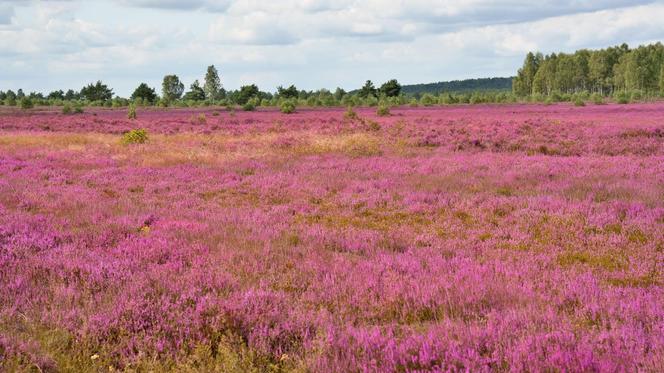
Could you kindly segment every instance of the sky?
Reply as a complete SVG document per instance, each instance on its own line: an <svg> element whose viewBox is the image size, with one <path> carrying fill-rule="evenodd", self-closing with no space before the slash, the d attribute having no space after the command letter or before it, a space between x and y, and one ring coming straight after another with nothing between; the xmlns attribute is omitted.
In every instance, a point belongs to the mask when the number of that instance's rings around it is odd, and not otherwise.
<svg viewBox="0 0 664 373"><path fill-rule="evenodd" d="M203 79L207 65L215 64L225 89L236 89L241 85L255 83L263 90L274 91L277 86L294 84L301 89L337 88L356 89L369 79L378 84L393 78L404 84L433 82L469 78L514 76L528 51L569 52L583 48L601 48L627 42L631 47L664 40L664 1L614 0L502 1L472 0L87 0L0 0L0 89L48 92L57 89L79 89L87 83L102 80L121 96L129 96L138 83L145 82L159 91L164 74L177 74L187 87L196 79Z"/></svg>

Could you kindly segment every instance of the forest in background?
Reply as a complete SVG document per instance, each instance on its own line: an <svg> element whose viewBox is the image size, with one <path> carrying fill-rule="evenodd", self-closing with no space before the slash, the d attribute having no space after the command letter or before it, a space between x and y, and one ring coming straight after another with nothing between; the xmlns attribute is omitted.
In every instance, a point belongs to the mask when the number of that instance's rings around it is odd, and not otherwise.
<svg viewBox="0 0 664 373"><path fill-rule="evenodd" d="M627 44L598 50L583 49L570 54L564 53L554 53L547 55L540 53L528 53L513 82L513 91L517 96L540 95L548 96L586 92L609 96L618 92L638 91L645 95L664 94L664 45L659 42L654 44L643 45L631 50Z"/></svg>

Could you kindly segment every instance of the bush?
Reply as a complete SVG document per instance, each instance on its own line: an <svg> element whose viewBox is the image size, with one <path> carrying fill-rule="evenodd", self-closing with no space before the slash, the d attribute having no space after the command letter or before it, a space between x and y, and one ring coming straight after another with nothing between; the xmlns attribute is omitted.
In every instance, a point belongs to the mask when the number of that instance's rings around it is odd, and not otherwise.
<svg viewBox="0 0 664 373"><path fill-rule="evenodd" d="M630 101L630 97L628 93L624 92L618 92L615 96L616 102L619 104L628 104Z"/></svg>
<svg viewBox="0 0 664 373"><path fill-rule="evenodd" d="M253 111L255 110L255 106L254 103L250 102L246 102L242 107L243 110L246 111Z"/></svg>
<svg viewBox="0 0 664 373"><path fill-rule="evenodd" d="M424 106L431 106L435 104L436 102L436 98L432 95L427 93L425 94L424 94L420 100L420 103Z"/></svg>
<svg viewBox="0 0 664 373"><path fill-rule="evenodd" d="M65 103L62 109L62 114L68 115L73 113L73 108L71 104L67 102L68 103Z"/></svg>
<svg viewBox="0 0 664 373"><path fill-rule="evenodd" d="M291 100L286 100L282 102L280 106L280 110L281 112L286 114L290 114L295 112L296 108L295 102Z"/></svg>
<svg viewBox="0 0 664 373"><path fill-rule="evenodd" d="M123 134L122 139L122 144L141 144L145 143L148 139L147 132L145 129L135 129L130 131Z"/></svg>
<svg viewBox="0 0 664 373"><path fill-rule="evenodd" d="M34 103L32 101L29 97L24 97L20 99L19 104L20 108L24 110L31 109L34 107Z"/></svg>
<svg viewBox="0 0 664 373"><path fill-rule="evenodd" d="M574 105L578 107L582 107L585 106L585 103L581 97L577 96L574 100Z"/></svg>
<svg viewBox="0 0 664 373"><path fill-rule="evenodd" d="M127 113L128 119L137 119L136 106L135 104L130 104L128 108L128 115Z"/></svg>
<svg viewBox="0 0 664 373"><path fill-rule="evenodd" d="M352 106L348 106L348 107L345 113L344 114L344 118L350 120L355 120L359 118L358 114L354 111Z"/></svg>
<svg viewBox="0 0 664 373"><path fill-rule="evenodd" d="M595 93L594 92L591 97L592 102L596 105L601 105L605 104L604 99L601 94Z"/></svg>
<svg viewBox="0 0 664 373"><path fill-rule="evenodd" d="M419 105L418 101L414 98L410 100L409 105L409 106L414 107L418 107Z"/></svg>
<svg viewBox="0 0 664 373"><path fill-rule="evenodd" d="M378 106L377 111L377 115L380 116L389 116L390 114L390 110L389 106L385 103L380 103Z"/></svg>

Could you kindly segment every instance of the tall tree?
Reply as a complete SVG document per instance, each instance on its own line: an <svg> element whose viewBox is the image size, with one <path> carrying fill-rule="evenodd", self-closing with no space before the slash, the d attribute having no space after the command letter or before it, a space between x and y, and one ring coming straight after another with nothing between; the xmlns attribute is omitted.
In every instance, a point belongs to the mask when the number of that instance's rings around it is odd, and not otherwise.
<svg viewBox="0 0 664 373"><path fill-rule="evenodd" d="M184 91L184 84L182 83L177 75L167 75L163 78L162 87L162 95L165 101L170 102L181 98Z"/></svg>
<svg viewBox="0 0 664 373"><path fill-rule="evenodd" d="M532 93L532 83L543 57L540 53L535 54L531 52L529 52L526 57L522 68L518 70L517 76L514 80L513 85L513 90L515 94L522 96L527 95Z"/></svg>
<svg viewBox="0 0 664 373"><path fill-rule="evenodd" d="M207 69L205 80L203 88L205 95L206 99L216 100L221 99L223 94L223 90L219 75L217 70L214 65L210 65Z"/></svg>
<svg viewBox="0 0 664 373"><path fill-rule="evenodd" d="M190 91L189 91L185 94L184 99L189 100L200 101L205 100L206 96L204 89L200 87L200 84L198 80L195 80L190 86Z"/></svg>
<svg viewBox="0 0 664 373"><path fill-rule="evenodd" d="M396 97L400 95L401 91L401 86L396 79L391 79L383 84L380 88L380 93L383 94L388 97Z"/></svg>
<svg viewBox="0 0 664 373"><path fill-rule="evenodd" d="M235 98L236 103L243 105L247 103L251 99L258 96L260 92L258 88L255 84L250 85L246 85L241 87Z"/></svg>
<svg viewBox="0 0 664 373"><path fill-rule="evenodd" d="M377 91L372 81L371 80L367 80L362 88L359 90L358 95L363 98L368 98L366 97L372 96L376 97L377 95Z"/></svg>
<svg viewBox="0 0 664 373"><path fill-rule="evenodd" d="M112 99L114 91L100 81L98 81L94 84L90 84L86 86L81 89L80 94L83 98L89 101L107 101Z"/></svg>
<svg viewBox="0 0 664 373"><path fill-rule="evenodd" d="M299 92L297 88L293 85L292 85L287 88L285 88L281 86L277 87L277 92L278 96L286 99L297 98L298 98Z"/></svg>
<svg viewBox="0 0 664 373"><path fill-rule="evenodd" d="M64 92L63 90L57 90L49 93L47 97L49 98L47 99L55 99L64 100L65 97Z"/></svg>
<svg viewBox="0 0 664 373"><path fill-rule="evenodd" d="M147 103L155 103L157 96L155 89L150 87L145 83L141 83L134 91L131 96L131 100L141 99Z"/></svg>

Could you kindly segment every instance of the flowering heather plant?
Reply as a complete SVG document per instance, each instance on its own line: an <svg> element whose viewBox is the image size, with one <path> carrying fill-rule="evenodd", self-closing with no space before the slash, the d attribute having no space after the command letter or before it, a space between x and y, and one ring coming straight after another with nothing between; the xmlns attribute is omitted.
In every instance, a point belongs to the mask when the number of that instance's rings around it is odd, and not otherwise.
<svg viewBox="0 0 664 373"><path fill-rule="evenodd" d="M125 110L98 109L79 116L60 116L59 111L0 109L0 371L87 371L309 371L316 372L535 371L663 371L664 360L664 104L629 105L482 105L427 108L394 107L389 117L379 117L373 108L355 108L362 120L345 120L343 109L302 110L294 117L272 110L218 114L206 127L189 122L190 117L213 112L205 109L145 110L137 120L128 120ZM118 135L139 125L150 132L150 141L139 147L121 146ZM379 130L367 130L368 120L379 124Z"/></svg>

